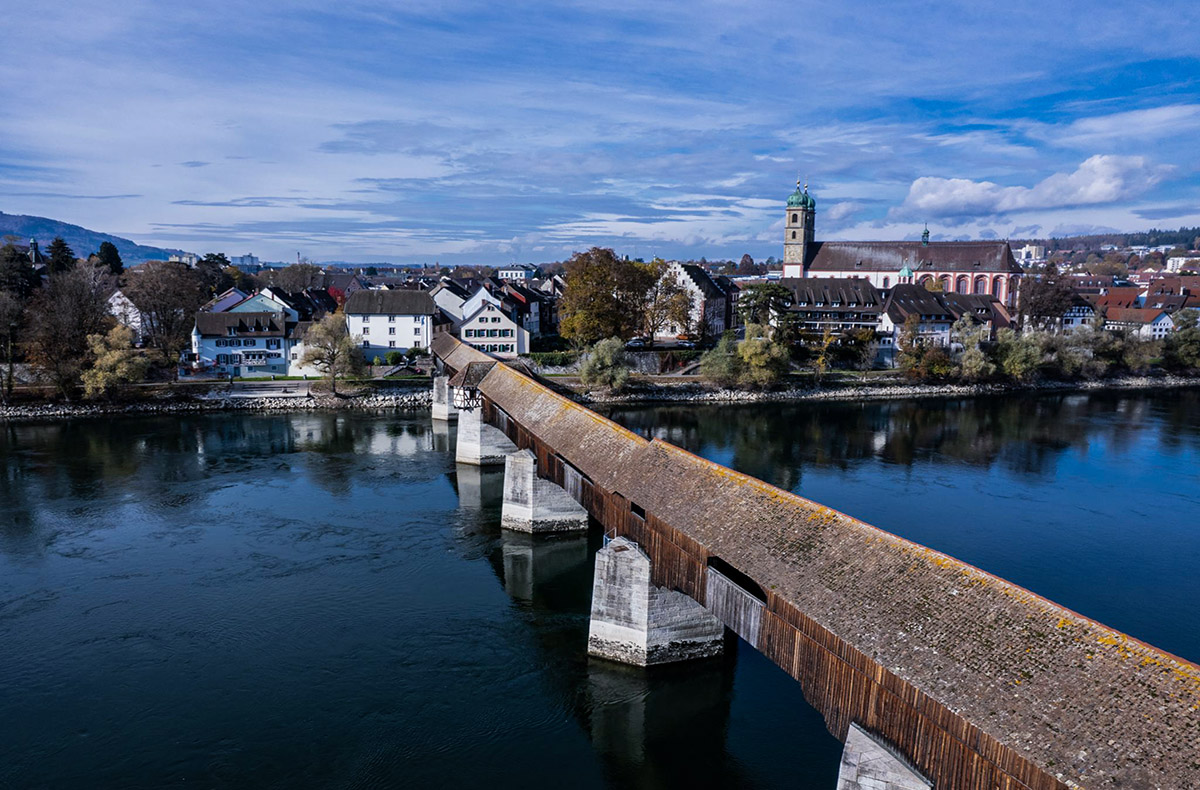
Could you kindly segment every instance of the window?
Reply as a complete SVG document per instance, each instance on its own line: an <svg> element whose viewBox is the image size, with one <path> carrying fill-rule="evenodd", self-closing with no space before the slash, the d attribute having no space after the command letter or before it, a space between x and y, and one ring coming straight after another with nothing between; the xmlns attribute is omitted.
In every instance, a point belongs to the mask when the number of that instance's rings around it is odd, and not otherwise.
<svg viewBox="0 0 1200 790"><path fill-rule="evenodd" d="M229 355L225 354L218 354L216 360L217 364L227 364L229 360Z"/></svg>
<svg viewBox="0 0 1200 790"><path fill-rule="evenodd" d="M281 341L277 339L268 339L266 342L266 347L269 349L279 349Z"/></svg>
<svg viewBox="0 0 1200 790"><path fill-rule="evenodd" d="M791 222L795 224L798 220L798 214L794 213L791 216Z"/></svg>
<svg viewBox="0 0 1200 790"><path fill-rule="evenodd" d="M227 335L231 337L236 336L236 327L228 327L227 330Z"/></svg>
<svg viewBox="0 0 1200 790"><path fill-rule="evenodd" d="M296 360L297 360L299 356L297 352L292 352L290 356L291 360L295 361Z"/></svg>
<svg viewBox="0 0 1200 790"><path fill-rule="evenodd" d="M362 331L363 336L364 335L368 335L370 330L370 328L368 327L364 327Z"/></svg>
<svg viewBox="0 0 1200 790"><path fill-rule="evenodd" d="M882 281L882 287L884 288L888 288L890 283L890 278L885 276Z"/></svg>
<svg viewBox="0 0 1200 790"><path fill-rule="evenodd" d="M362 318L363 323L369 323L370 317L369 315L364 315Z"/></svg>
<svg viewBox="0 0 1200 790"><path fill-rule="evenodd" d="M422 329L419 327L414 327L414 336L419 337L420 337L422 333Z"/></svg>
<svg viewBox="0 0 1200 790"><path fill-rule="evenodd" d="M363 340L362 345L363 348L369 348L369 341L365 340Z"/></svg>
<svg viewBox="0 0 1200 790"><path fill-rule="evenodd" d="M242 342L242 346L247 346L251 347L256 346L256 341L253 339L247 339Z"/></svg>
<svg viewBox="0 0 1200 790"><path fill-rule="evenodd" d="M396 346L396 341L392 340L390 340L389 342L388 340L389 348L395 348Z"/></svg>
<svg viewBox="0 0 1200 790"><path fill-rule="evenodd" d="M396 315L389 315L388 318L389 323L394 323L396 319Z"/></svg>
<svg viewBox="0 0 1200 790"><path fill-rule="evenodd" d="M794 239L797 237L796 231L792 231L791 234L791 238Z"/></svg>
<svg viewBox="0 0 1200 790"><path fill-rule="evenodd" d="M464 337L466 338L470 338L474 337L474 330L472 329L466 329L464 332Z"/></svg>
<svg viewBox="0 0 1200 790"><path fill-rule="evenodd" d="M498 330L494 329L489 329L488 332L488 337L496 337L498 334Z"/></svg>
<svg viewBox="0 0 1200 790"><path fill-rule="evenodd" d="M511 337L513 333L511 329L504 329L500 331L502 337Z"/></svg>
<svg viewBox="0 0 1200 790"><path fill-rule="evenodd" d="M388 334L390 335L394 335L396 334L395 329L395 327L389 327L388 330Z"/></svg>

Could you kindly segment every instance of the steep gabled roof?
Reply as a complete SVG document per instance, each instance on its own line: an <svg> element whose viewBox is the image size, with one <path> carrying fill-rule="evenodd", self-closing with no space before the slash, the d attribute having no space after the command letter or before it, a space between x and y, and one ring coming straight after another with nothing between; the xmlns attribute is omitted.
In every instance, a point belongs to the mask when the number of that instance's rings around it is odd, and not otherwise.
<svg viewBox="0 0 1200 790"><path fill-rule="evenodd" d="M716 283L708 272L702 267L696 264L686 264L680 263L679 265L685 275L700 291L706 299L713 299L725 297L725 293Z"/></svg>
<svg viewBox="0 0 1200 790"><path fill-rule="evenodd" d="M920 276L922 271L949 271L966 273L983 272L1000 272L1018 274L1024 272L1017 263L1006 241L931 242L902 242L815 242L810 248L809 271L892 272L908 265L916 276Z"/></svg>
<svg viewBox="0 0 1200 790"><path fill-rule="evenodd" d="M954 321L955 316L942 302L935 293L926 290L923 286L911 284L900 284L891 289L884 309L895 324L902 324L909 315L932 316L934 320Z"/></svg>
<svg viewBox="0 0 1200 790"><path fill-rule="evenodd" d="M437 307L428 291L401 290L357 290L347 298L344 311L349 314L434 315L437 311Z"/></svg>
<svg viewBox="0 0 1200 790"><path fill-rule="evenodd" d="M883 301L879 292L868 280L857 278L786 278L779 281L781 285L792 291L794 300L793 308L817 306L832 307L836 304L840 309L848 308L873 309L877 311L883 307Z"/></svg>

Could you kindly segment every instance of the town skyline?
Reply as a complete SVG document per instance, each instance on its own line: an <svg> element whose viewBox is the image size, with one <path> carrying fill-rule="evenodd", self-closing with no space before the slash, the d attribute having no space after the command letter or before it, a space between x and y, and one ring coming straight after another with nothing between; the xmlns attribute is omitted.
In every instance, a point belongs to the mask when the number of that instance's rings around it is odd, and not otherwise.
<svg viewBox="0 0 1200 790"><path fill-rule="evenodd" d="M817 204L818 239L916 239L927 221L936 239L1034 237L1200 224L1200 170L1190 145L1200 124L1195 57L1181 55L1198 11L1155 2L1134 20L1116 11L1088 8L1086 28L1075 23L1082 5L1050 10L1028 3L936 14L917 4L845 11L770 4L742 10L732 23L722 3L649 11L621 3L566 10L528 3L497 10L459 2L397 10L364 1L341 4L336 12L267 2L248 9L220 2L184 9L133 3L116 10L94 3L47 3L13 12L14 30L58 45L0 67L6 111L0 115L0 211L46 216L157 246L193 250L245 250L267 260L293 260L297 251L315 260L474 263L560 260L596 244L648 259L780 255L785 200L796 179L807 177Z"/></svg>

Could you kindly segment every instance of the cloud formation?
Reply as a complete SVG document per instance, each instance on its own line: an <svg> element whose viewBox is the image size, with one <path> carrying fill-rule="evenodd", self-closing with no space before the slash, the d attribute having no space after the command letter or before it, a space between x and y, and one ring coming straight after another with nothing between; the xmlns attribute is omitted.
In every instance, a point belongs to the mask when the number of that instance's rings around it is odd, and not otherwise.
<svg viewBox="0 0 1200 790"><path fill-rule="evenodd" d="M1002 186L993 182L955 178L921 177L913 182L903 203L891 213L895 218L914 218L923 217L947 219L1009 214L1037 210L1067 208L1112 203L1137 197L1162 181L1174 169L1167 165L1154 165L1144 156L1095 155L1085 160L1071 173L1056 173L1031 186Z"/></svg>

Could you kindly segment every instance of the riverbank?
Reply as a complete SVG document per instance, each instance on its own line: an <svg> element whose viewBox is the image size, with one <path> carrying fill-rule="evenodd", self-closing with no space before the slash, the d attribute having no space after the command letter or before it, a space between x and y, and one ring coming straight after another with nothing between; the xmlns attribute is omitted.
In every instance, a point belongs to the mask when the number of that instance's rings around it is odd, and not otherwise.
<svg viewBox="0 0 1200 790"><path fill-rule="evenodd" d="M429 387L405 387L336 397L327 394L299 397L266 396L254 397L210 393L205 395L171 393L131 402L95 403L91 402L19 404L0 408L0 421L18 421L90 417L201 413L231 411L258 411L265 412L288 411L329 411L344 410L367 411L412 411L430 408L432 393Z"/></svg>
<svg viewBox="0 0 1200 790"><path fill-rule="evenodd" d="M1200 378L1163 375L1159 376L1129 376L1087 381L1067 382L1040 382L1026 385L1010 384L925 384L889 379L874 381L828 383L823 386L812 385L753 391L717 388L700 382L682 382L678 384L634 382L622 393L587 392L576 391L576 400L586 404L671 403L681 402L724 403L830 401L857 401L938 398L963 398L989 395L1050 392L1089 392L1109 390L1126 390L1130 391L1200 387Z"/></svg>

